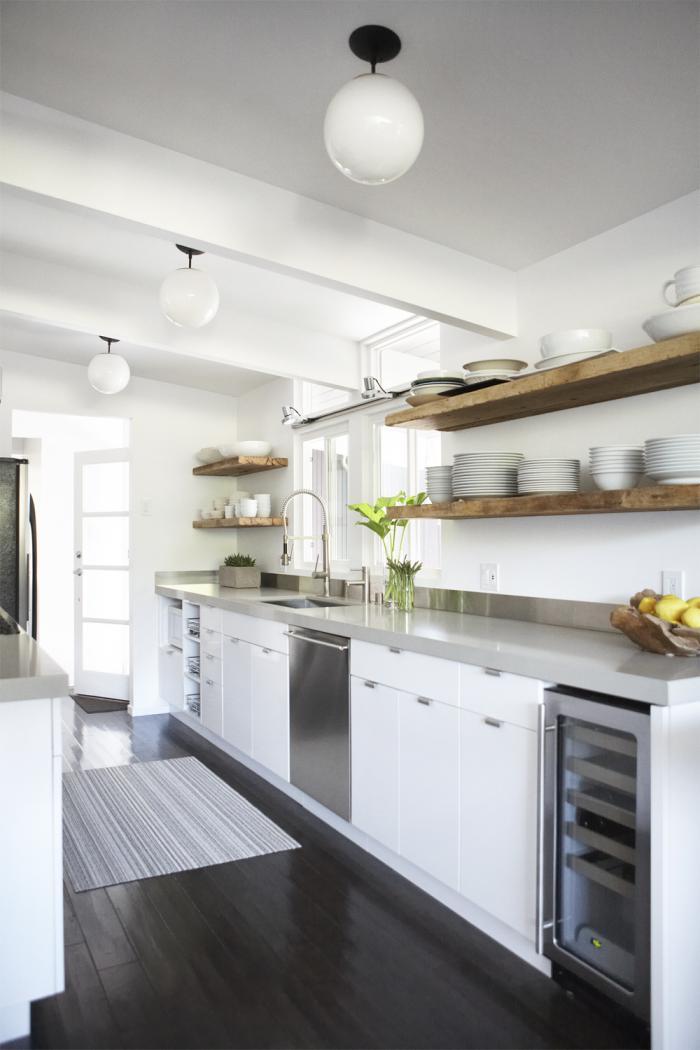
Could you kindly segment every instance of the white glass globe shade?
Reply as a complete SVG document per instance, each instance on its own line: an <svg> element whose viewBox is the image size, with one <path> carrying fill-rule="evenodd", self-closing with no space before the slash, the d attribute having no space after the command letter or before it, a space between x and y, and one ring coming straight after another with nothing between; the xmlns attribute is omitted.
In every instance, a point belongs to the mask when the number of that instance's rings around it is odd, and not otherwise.
<svg viewBox="0 0 700 1050"><path fill-rule="evenodd" d="M211 321L217 312L220 302L218 289L214 281L206 272L193 268L180 268L168 275L164 280L160 289L160 306L165 316L176 325L184 327L199 328Z"/></svg>
<svg viewBox="0 0 700 1050"><path fill-rule="evenodd" d="M412 93L400 82L382 74L361 74L343 86L332 99L328 107L324 124L325 146L332 161L343 174L354 181L370 185L384 184L399 178L412 166L419 154L423 143L424 125L421 108Z"/></svg>
<svg viewBox="0 0 700 1050"><path fill-rule="evenodd" d="M113 394L121 391L129 384L130 374L130 369L126 359L115 353L104 353L95 356L90 362L88 369L88 378L91 385L97 392L104 394Z"/></svg>

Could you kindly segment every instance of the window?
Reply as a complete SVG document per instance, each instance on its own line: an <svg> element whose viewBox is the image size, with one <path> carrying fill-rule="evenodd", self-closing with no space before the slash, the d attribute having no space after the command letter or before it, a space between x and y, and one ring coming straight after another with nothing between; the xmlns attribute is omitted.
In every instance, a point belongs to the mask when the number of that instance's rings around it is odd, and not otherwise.
<svg viewBox="0 0 700 1050"><path fill-rule="evenodd" d="M441 435L436 432L413 431L384 426L382 422L375 424L375 497L392 495L403 489L410 496L425 490L425 466L441 463ZM438 573L441 567L441 523L436 520L416 520L408 527L402 553L423 563L423 571L427 573ZM378 538L374 545L374 565L383 564L383 552Z"/></svg>
<svg viewBox="0 0 700 1050"><path fill-rule="evenodd" d="M346 389L303 381L299 385L299 402L297 406L303 416L314 416L346 405L351 399L351 392Z"/></svg>
<svg viewBox="0 0 700 1050"><path fill-rule="evenodd" d="M344 427L306 438L300 438L301 450L301 486L314 491L326 500L329 511L330 543L330 558L335 567L349 562L348 539L348 527L349 435ZM298 506L295 510L295 521L302 523L297 531L306 538L300 544L301 556L295 559L296 564L313 568L317 560L320 566L322 555L321 533L322 529L322 517L320 505L309 496L298 498Z"/></svg>

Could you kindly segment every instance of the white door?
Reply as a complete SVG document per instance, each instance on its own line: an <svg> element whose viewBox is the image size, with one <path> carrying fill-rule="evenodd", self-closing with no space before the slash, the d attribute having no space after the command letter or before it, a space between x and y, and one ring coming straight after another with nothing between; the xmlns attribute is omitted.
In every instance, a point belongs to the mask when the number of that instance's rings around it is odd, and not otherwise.
<svg viewBox="0 0 700 1050"><path fill-rule="evenodd" d="M75 692L120 699L130 699L130 588L129 584L130 480L129 452L125 449L75 453L75 560L74 569L75 593Z"/></svg>
<svg viewBox="0 0 700 1050"><path fill-rule="evenodd" d="M537 812L537 734L533 731L470 711L460 711L461 760L461 867L460 890L468 899L533 941L535 937Z"/></svg>
<svg viewBox="0 0 700 1050"><path fill-rule="evenodd" d="M252 757L284 779L289 781L289 711L288 688L288 659L286 655L267 648L251 645L252 715Z"/></svg>
<svg viewBox="0 0 700 1050"><path fill-rule="evenodd" d="M402 693L399 702L399 820L399 842L400 854L444 883L457 889L459 884L459 712L457 708L437 701Z"/></svg>
<svg viewBox="0 0 700 1050"><path fill-rule="evenodd" d="M352 796L351 819L353 824L387 847L398 853L399 844L399 693L395 690L372 681L351 677L351 716Z"/></svg>

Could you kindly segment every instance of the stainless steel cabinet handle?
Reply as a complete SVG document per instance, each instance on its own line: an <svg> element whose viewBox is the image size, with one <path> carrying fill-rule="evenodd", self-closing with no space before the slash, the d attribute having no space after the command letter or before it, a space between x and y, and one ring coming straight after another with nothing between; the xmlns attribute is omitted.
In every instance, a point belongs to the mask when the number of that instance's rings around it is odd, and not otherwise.
<svg viewBox="0 0 700 1050"><path fill-rule="evenodd" d="M238 638L235 638L227 636L227 641L233 644L238 644L239 640Z"/></svg>
<svg viewBox="0 0 700 1050"><path fill-rule="evenodd" d="M213 629L206 628L205 630L207 634L211 635L215 633Z"/></svg>
<svg viewBox="0 0 700 1050"><path fill-rule="evenodd" d="M215 684L213 680L211 679L205 679L205 684L209 685L207 686L212 686Z"/></svg>
<svg viewBox="0 0 700 1050"><path fill-rule="evenodd" d="M371 681L365 679L364 684L365 688L374 689L375 687L375 683Z"/></svg>
<svg viewBox="0 0 700 1050"><path fill-rule="evenodd" d="M496 719L491 717L484 717L483 721L486 725L491 726L496 728L500 728L502 724L502 721Z"/></svg>
<svg viewBox="0 0 700 1050"><path fill-rule="evenodd" d="M273 651L271 649L263 647L262 649L262 653L265 654L269 654Z"/></svg>
<svg viewBox="0 0 700 1050"><path fill-rule="evenodd" d="M215 657L211 654L206 653L205 656L207 660L213 660Z"/></svg>
<svg viewBox="0 0 700 1050"><path fill-rule="evenodd" d="M541 705L538 711L538 801L537 824L537 885L536 908L536 949L541 955L544 951L545 933L553 929L555 901L554 846L556 811L556 781L557 723L546 724L547 711L545 705Z"/></svg>
<svg viewBox="0 0 700 1050"><path fill-rule="evenodd" d="M347 645L339 645L319 639L307 637L291 632L284 632L285 636L301 641L332 648L333 649L339 651L347 651L350 647Z"/></svg>
<svg viewBox="0 0 700 1050"><path fill-rule="evenodd" d="M73 570L73 574L77 576L82 576L82 570L83 569L77 568Z"/></svg>
<svg viewBox="0 0 700 1050"><path fill-rule="evenodd" d="M394 654L401 654L402 650L399 648L393 647L389 647L389 652L393 653Z"/></svg>
<svg viewBox="0 0 700 1050"><path fill-rule="evenodd" d="M433 701L431 699L424 697L417 697L417 702L423 705L427 706L431 705Z"/></svg>
<svg viewBox="0 0 700 1050"><path fill-rule="evenodd" d="M496 669L490 668L484 668L484 673L491 676L500 677L502 672Z"/></svg>

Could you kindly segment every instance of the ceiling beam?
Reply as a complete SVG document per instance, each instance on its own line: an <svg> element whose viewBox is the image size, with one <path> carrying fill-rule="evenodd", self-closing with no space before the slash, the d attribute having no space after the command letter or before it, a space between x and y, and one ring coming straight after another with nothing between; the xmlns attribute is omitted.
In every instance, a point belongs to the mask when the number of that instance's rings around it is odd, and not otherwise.
<svg viewBox="0 0 700 1050"><path fill-rule="evenodd" d="M224 301L214 321L204 329L194 330L175 327L161 315L154 290L137 286L105 275L0 250L0 268L4 277L0 286L0 311L57 327L85 333L109 335L134 345L285 377L294 377L357 389L360 379L360 358L358 344L351 340L286 324L256 315L242 313Z"/></svg>
<svg viewBox="0 0 700 1050"><path fill-rule="evenodd" d="M112 222L129 225L156 237L187 243L207 251L334 288L462 328L502 338L516 334L516 277L512 271L390 227L219 167L7 94L2 96L4 114L0 134L0 182L58 205L85 209ZM383 187L357 191L383 193Z"/></svg>

